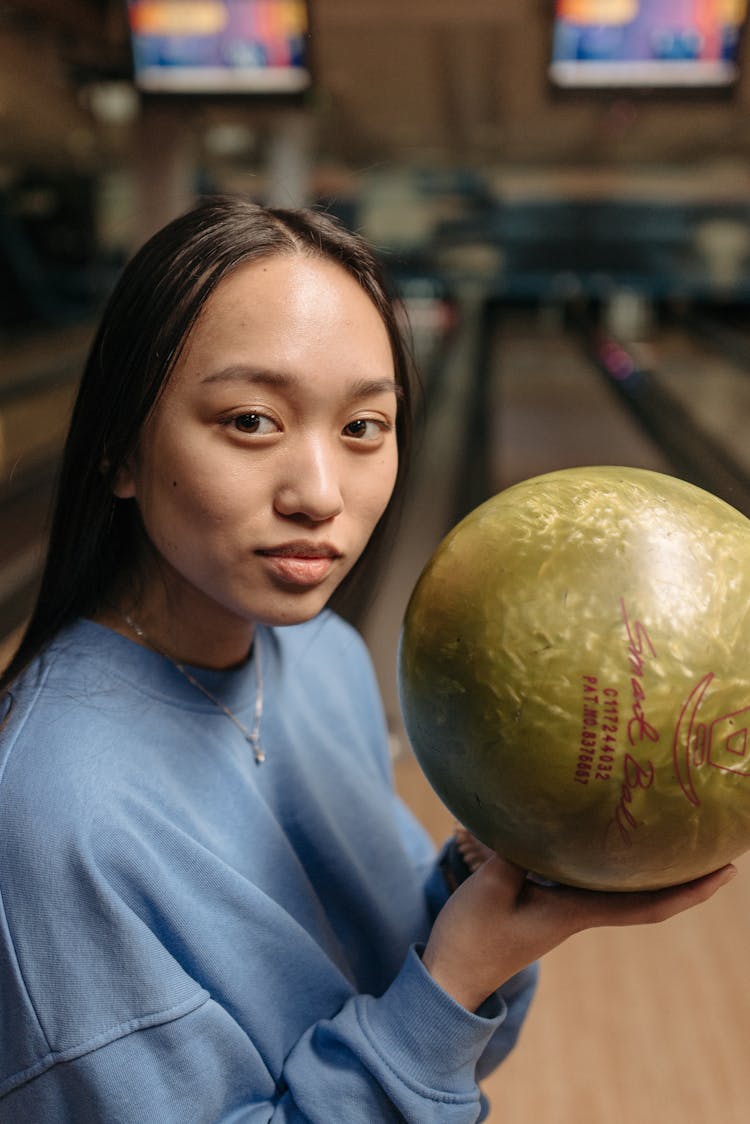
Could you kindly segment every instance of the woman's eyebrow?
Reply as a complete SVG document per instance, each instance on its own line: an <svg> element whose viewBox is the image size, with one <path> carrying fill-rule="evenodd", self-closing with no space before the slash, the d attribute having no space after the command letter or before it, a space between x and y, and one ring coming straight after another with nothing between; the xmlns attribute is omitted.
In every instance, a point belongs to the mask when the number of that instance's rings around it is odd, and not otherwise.
<svg viewBox="0 0 750 1124"><path fill-rule="evenodd" d="M234 365L201 376L200 383L205 384L245 382L271 386L284 389L293 389L302 385L304 380L298 375L261 368L255 368L244 365ZM353 399L359 400L385 393L393 394L399 399L403 398L403 388L393 379L375 379L359 378L346 388L347 394Z"/></svg>
<svg viewBox="0 0 750 1124"><path fill-rule="evenodd" d="M215 372L209 373L201 376L200 381L204 384L210 384L222 382L249 382L284 387L297 385L300 381L296 376L263 368L256 368L245 365L232 365Z"/></svg>
<svg viewBox="0 0 750 1124"><path fill-rule="evenodd" d="M394 379L358 379L348 389L351 397L358 400L382 394L394 394L398 400L403 398L404 392L402 387Z"/></svg>

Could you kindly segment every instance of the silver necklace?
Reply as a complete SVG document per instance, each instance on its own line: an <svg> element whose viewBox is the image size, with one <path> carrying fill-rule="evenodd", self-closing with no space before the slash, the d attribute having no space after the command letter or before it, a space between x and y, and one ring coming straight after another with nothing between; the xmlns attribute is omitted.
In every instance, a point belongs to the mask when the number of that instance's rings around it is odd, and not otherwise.
<svg viewBox="0 0 750 1124"><path fill-rule="evenodd" d="M184 677L189 682L220 710L224 713L240 732L253 751L254 760L258 766L266 761L266 755L260 744L260 728L264 705L260 639L257 630L254 639L254 664L256 676L256 696L253 727L250 731L229 708L209 691L185 666L170 657L153 643L136 621L126 614L122 614L122 619L141 640L158 654L169 661Z"/></svg>

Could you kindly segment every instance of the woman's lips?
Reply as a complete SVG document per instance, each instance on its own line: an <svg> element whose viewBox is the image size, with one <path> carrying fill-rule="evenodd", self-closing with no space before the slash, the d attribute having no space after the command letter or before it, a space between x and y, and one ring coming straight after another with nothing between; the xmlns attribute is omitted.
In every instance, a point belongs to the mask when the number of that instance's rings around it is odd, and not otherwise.
<svg viewBox="0 0 750 1124"><path fill-rule="evenodd" d="M266 560L267 564L273 575L285 584L301 587L309 587L317 585L328 576L340 554L336 549L328 544L292 543L276 547L257 550L257 554Z"/></svg>

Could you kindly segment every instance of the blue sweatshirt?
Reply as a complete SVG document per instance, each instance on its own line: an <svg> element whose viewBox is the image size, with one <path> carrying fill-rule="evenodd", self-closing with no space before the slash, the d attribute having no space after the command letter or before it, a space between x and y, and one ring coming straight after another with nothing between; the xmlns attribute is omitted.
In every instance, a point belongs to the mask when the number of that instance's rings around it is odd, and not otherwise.
<svg viewBox="0 0 750 1124"><path fill-rule="evenodd" d="M445 897L429 838L394 795L382 711L369 659L357 633L328 612L306 625L259 631L265 685L261 737L268 761L258 767L239 729L166 659L91 621L78 621L34 663L0 709L8 712L0 741L0 1124L151 1124L276 1121L344 1122L401 1121L462 1123L481 1119L486 1109L476 1081L511 1049L533 992L534 970L523 972L473 1014L454 1002L425 972L418 952ZM257 683L251 663L228 672L190 670L250 727Z"/></svg>

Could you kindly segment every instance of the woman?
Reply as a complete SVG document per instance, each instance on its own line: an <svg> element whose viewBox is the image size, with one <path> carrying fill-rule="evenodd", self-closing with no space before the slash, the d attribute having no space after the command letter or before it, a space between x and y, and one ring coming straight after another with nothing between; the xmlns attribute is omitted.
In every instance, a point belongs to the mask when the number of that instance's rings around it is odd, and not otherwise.
<svg viewBox="0 0 750 1124"><path fill-rule="evenodd" d="M533 885L518 869L492 856L456 889L455 847L446 880L424 833L393 796L381 709L362 642L324 605L355 568L392 502L408 431L409 387L405 354L378 267L360 240L314 213L265 210L239 200L214 198L157 233L128 266L107 307L84 374L66 448L45 573L36 612L7 672L0 758L2 835L0 1121L314 1121L476 1121L486 1111L476 1082L511 1049L532 995L535 958L586 926L657 921L710 896L732 873L731 868L686 887L651 895L597 895Z"/></svg>

